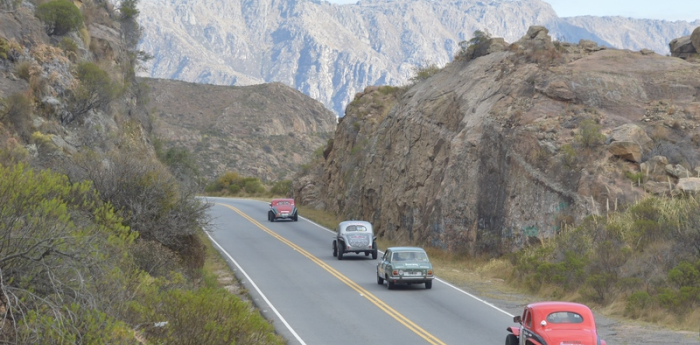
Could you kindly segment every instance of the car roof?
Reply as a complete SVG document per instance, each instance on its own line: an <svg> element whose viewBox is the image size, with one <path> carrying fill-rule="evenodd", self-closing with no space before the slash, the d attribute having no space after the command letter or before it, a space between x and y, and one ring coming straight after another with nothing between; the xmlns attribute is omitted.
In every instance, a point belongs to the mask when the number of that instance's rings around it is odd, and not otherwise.
<svg viewBox="0 0 700 345"><path fill-rule="evenodd" d="M556 311L570 311L580 313L591 313L590 308L585 305L577 303L572 302L552 301L546 301L542 302L537 302L528 304L528 308L540 311L544 313L548 313Z"/></svg>
<svg viewBox="0 0 700 345"><path fill-rule="evenodd" d="M367 227L372 228L372 226L370 222L359 220L350 220L348 221L343 221L339 223L340 228L341 227L345 227L349 225L362 225Z"/></svg>
<svg viewBox="0 0 700 345"><path fill-rule="evenodd" d="M391 247L387 248L387 250L396 251L425 251L423 248L419 247L402 246L398 246L396 247Z"/></svg>
<svg viewBox="0 0 700 345"><path fill-rule="evenodd" d="M294 199L290 198L280 198L278 199L272 199L272 202L287 201L294 202Z"/></svg>

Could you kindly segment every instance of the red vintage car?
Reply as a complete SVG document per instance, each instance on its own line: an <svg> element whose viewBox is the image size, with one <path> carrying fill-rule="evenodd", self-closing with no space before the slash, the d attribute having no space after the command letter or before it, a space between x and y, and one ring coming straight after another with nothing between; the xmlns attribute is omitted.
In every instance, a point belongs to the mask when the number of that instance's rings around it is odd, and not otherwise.
<svg viewBox="0 0 700 345"><path fill-rule="evenodd" d="M270 208L268 212L268 221L274 222L278 220L287 219L295 221L298 221L298 212L295 206L294 199L273 199L270 203Z"/></svg>
<svg viewBox="0 0 700 345"><path fill-rule="evenodd" d="M519 323L520 327L508 327L507 329L511 334L507 335L505 345L606 345L605 341L599 338L596 328L595 320L590 308L582 304L567 302L538 302L527 305L524 310L522 316L514 316L514 322Z"/></svg>

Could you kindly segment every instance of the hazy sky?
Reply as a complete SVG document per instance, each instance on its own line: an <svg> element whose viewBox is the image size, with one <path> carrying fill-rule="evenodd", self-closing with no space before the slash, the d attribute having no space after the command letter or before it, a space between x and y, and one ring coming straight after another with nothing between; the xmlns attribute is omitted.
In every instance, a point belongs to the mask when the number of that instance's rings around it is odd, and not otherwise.
<svg viewBox="0 0 700 345"><path fill-rule="evenodd" d="M700 0L587 0L583 1L567 0L544 0L549 3L560 17L565 17L585 15L606 16L618 16L640 18L674 20L683 20L692 21L700 18ZM356 3L358 0L326 0L332 3L343 4Z"/></svg>

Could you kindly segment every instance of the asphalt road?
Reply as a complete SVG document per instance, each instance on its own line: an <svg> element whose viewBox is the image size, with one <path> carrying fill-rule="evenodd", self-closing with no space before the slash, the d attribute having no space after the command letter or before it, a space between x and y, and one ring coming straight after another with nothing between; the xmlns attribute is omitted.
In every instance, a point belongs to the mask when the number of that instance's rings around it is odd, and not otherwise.
<svg viewBox="0 0 700 345"><path fill-rule="evenodd" d="M210 212L213 218L210 236L222 252L264 315L273 321L277 331L293 344L503 344L506 334L505 327L513 325L511 314L439 280L434 281L432 290L425 290L423 285L402 286L390 291L383 285L376 284L376 261L363 255L347 254L341 262L332 256L332 232L301 217L298 222L267 222L268 203L240 199L208 198L214 205ZM435 270L439 279L439 269Z"/></svg>

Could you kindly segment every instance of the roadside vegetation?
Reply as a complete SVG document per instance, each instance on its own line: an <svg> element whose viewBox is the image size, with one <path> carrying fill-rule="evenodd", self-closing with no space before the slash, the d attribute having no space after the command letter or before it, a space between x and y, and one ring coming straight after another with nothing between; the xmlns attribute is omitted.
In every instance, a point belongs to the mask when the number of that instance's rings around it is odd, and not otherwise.
<svg viewBox="0 0 700 345"><path fill-rule="evenodd" d="M106 0L84 0L80 9L69 0L31 1L36 7L34 23L22 23L44 29L52 44L37 42L31 47L0 37L0 65L26 83L26 90L12 90L0 100L0 344L285 344L268 320L261 316L240 288L231 294L233 281L222 281L219 276L225 265L206 237L208 205L194 196L205 185L188 150L148 144L152 124L145 109L149 91L134 78L137 67L149 57L136 49L139 35L137 0L123 0L117 9ZM122 30L126 52L91 41L86 24L97 23ZM21 1L0 1L1 11L15 11ZM78 149L64 143L65 132L72 133L79 144ZM52 105L42 101L54 97Z"/></svg>
<svg viewBox="0 0 700 345"><path fill-rule="evenodd" d="M206 185L204 190L206 195L211 196L251 197L288 197L292 191L292 180L284 180L276 181L266 186L259 178L247 176L243 176L236 172L231 171L220 176L213 181Z"/></svg>
<svg viewBox="0 0 700 345"><path fill-rule="evenodd" d="M608 315L655 323L676 329L696 330L700 319L700 229L700 201L692 197L671 199L650 197L636 203L623 211L610 213L606 216L590 216L578 227L568 227L552 240L537 241L523 250L498 258L476 258L463 254L450 253L438 248L426 248L435 266L438 276L460 286L467 286L491 296L497 290L503 292L496 297L503 298L504 293L517 293L533 295L533 300L566 300L584 303L595 307ZM341 219L327 212L299 206L300 214L330 229L334 229ZM412 243L394 243L378 239L379 248Z"/></svg>

